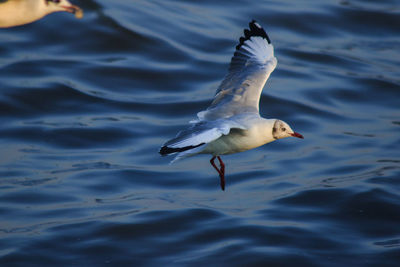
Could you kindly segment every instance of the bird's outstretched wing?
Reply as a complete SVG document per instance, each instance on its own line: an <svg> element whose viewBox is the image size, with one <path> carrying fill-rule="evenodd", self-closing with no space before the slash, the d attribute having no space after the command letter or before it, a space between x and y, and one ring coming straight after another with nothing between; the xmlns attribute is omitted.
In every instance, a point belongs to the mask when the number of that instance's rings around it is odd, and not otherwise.
<svg viewBox="0 0 400 267"><path fill-rule="evenodd" d="M253 20L249 25L249 29L244 29L244 37L240 37L240 43L236 46L236 50L230 64L229 71L225 78L219 87L212 103L207 109L198 113L198 117L199 121L206 120L211 120L230 117L240 113L249 112L259 113L259 101L262 90L270 74L275 68L277 64L277 60L274 56L274 50L269 38L264 29L258 23Z"/></svg>

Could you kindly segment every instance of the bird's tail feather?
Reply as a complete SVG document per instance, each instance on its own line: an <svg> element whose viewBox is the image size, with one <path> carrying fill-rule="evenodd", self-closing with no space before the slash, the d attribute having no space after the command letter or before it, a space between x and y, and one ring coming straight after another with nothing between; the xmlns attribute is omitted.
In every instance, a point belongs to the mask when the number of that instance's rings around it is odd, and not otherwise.
<svg viewBox="0 0 400 267"><path fill-rule="evenodd" d="M181 152L179 152L175 158L170 162L170 164L174 164L173 163L180 160L197 154L201 152L204 148L205 143L200 146L196 147L192 149Z"/></svg>

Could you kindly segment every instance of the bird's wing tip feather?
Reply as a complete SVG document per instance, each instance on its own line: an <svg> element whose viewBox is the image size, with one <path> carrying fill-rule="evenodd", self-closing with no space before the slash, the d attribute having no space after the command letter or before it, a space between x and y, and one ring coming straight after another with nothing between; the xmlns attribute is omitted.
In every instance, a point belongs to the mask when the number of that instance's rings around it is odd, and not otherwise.
<svg viewBox="0 0 400 267"><path fill-rule="evenodd" d="M243 45L245 41L249 40L251 37L256 36L261 37L267 40L268 44L271 44L270 38L269 37L263 28L258 22L253 19L249 24L249 29L245 29L244 32L244 36L240 37L239 42L239 43L236 47L237 50L239 50L242 45Z"/></svg>

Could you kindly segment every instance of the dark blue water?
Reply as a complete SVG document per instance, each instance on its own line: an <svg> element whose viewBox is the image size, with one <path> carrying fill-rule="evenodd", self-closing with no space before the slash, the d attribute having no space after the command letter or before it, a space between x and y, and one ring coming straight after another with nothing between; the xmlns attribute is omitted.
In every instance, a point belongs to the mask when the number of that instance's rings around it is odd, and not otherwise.
<svg viewBox="0 0 400 267"><path fill-rule="evenodd" d="M20 27L0 30L0 266L6 266L163 266L209 265L214 266L400 266L400 2L395 0L355 1L188 1L113 1L74 1L85 9L84 20L77 20L70 14L53 14L35 23ZM218 177L207 156L193 157L169 166L169 159L158 155L159 146L187 124L197 112L207 107L217 87L224 76L238 39L252 18L264 26L275 46L278 67L272 74L262 95L260 107L262 116L283 119L305 136L304 140L287 138L244 153L223 157L227 167L227 187L225 192L220 190Z"/></svg>

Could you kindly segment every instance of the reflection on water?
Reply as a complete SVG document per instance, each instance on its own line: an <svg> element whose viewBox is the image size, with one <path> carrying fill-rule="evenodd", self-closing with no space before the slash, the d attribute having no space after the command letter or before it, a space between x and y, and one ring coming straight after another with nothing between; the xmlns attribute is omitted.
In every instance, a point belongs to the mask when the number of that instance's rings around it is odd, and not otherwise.
<svg viewBox="0 0 400 267"><path fill-rule="evenodd" d="M240 1L236 3L208 1L99 1L77 1L85 11L85 19L78 21L68 14L57 13L27 26L0 30L0 125L0 212L2 216L0 227L0 263L5 266L54 265L179 265L198 264L235 265L310 266L397 266L400 259L399 134L399 39L399 11L395 1L326 1L322 4L302 1L297 6L288 1ZM224 76L238 39L251 19L257 19L266 29L274 45L278 66L269 79L261 98L260 109L263 116L287 121L306 137L302 143L291 140L277 141L254 150L224 157L227 168L227 189L223 193L218 186L219 180L205 155L168 165L169 159L158 156L158 147L194 118L196 113L208 106L219 83Z"/></svg>

